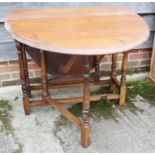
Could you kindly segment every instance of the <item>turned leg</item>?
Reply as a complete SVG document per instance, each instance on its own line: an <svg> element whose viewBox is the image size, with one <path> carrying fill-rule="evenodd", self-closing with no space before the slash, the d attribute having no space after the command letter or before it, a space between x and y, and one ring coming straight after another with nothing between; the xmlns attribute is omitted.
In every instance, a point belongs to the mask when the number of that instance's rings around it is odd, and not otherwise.
<svg viewBox="0 0 155 155"><path fill-rule="evenodd" d="M25 79L28 90L29 97L31 97L31 91L29 78L28 67L27 59L24 45L23 44L22 49L23 53L22 51L23 59L23 63L24 67Z"/></svg>
<svg viewBox="0 0 155 155"><path fill-rule="evenodd" d="M125 52L123 56L122 69L122 74L120 86L120 94L119 105L124 105L125 104L126 90L126 73L128 65L128 52Z"/></svg>
<svg viewBox="0 0 155 155"><path fill-rule="evenodd" d="M84 81L83 96L83 102L82 117L81 133L81 145L84 147L88 147L90 143L90 132L91 128L90 130L89 116L90 100L89 82L89 70L90 66L89 61L89 57L87 56L85 56L84 61L84 75L83 73Z"/></svg>
<svg viewBox="0 0 155 155"><path fill-rule="evenodd" d="M95 61L95 81L99 82L100 80L100 56L98 55L94 57Z"/></svg>
<svg viewBox="0 0 155 155"><path fill-rule="evenodd" d="M46 62L46 56L45 51L41 50L40 51L41 55L40 60L41 58L40 62L41 60L41 72L42 86L43 92L42 97L44 101L45 103L48 96L48 90L47 81L47 77Z"/></svg>
<svg viewBox="0 0 155 155"><path fill-rule="evenodd" d="M26 81L26 77L24 69L24 62L23 53L22 46L24 45L20 44L22 43L16 42L16 47L18 52L17 52L19 60L19 63L20 77L22 87L23 99L24 110L26 115L29 115L31 111L29 99L29 95L27 86Z"/></svg>
<svg viewBox="0 0 155 155"><path fill-rule="evenodd" d="M111 74L111 91L115 91L116 87L114 83L114 80L112 79L116 78L117 74L116 65L117 67L117 54L115 53L116 54L112 54L112 60L111 71L112 69Z"/></svg>

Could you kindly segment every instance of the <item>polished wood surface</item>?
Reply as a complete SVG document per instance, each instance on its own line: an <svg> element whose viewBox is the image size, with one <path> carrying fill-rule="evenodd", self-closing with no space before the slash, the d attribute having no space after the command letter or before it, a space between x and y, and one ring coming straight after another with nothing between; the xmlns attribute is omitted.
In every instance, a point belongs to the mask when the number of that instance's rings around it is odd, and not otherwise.
<svg viewBox="0 0 155 155"><path fill-rule="evenodd" d="M124 105L125 104L126 92L126 74L128 66L128 52L125 52L123 56L122 67L122 74L120 82L120 94L119 105Z"/></svg>
<svg viewBox="0 0 155 155"><path fill-rule="evenodd" d="M76 55L95 55L110 54L118 52L123 52L133 48L144 42L149 36L149 31L148 27L141 17L124 7L82 7L78 8L36 9L21 9L13 11L7 18L5 22L5 26L7 30L11 33L12 37L18 41L30 46L44 50L57 52L58 53L62 53Z"/></svg>
<svg viewBox="0 0 155 155"><path fill-rule="evenodd" d="M77 55L72 55L62 54L51 52L46 51L46 57L47 73L52 75L55 76L70 75L74 75L83 74L83 56ZM27 52L35 62L38 66L41 66L40 58L40 51L39 49L27 46L25 46L25 48ZM94 56L90 56L90 70L92 70L95 65L94 62L95 64ZM100 56L100 59L97 61L100 61L103 56Z"/></svg>

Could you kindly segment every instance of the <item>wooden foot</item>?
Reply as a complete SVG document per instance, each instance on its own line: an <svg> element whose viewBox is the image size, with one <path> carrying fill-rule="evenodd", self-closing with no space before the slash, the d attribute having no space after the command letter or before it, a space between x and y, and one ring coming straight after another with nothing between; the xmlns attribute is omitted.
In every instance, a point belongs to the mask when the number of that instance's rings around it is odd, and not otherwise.
<svg viewBox="0 0 155 155"><path fill-rule="evenodd" d="M89 139L90 135L91 130L90 125L85 127L86 126L82 125L81 130L81 145L84 147L88 147L90 144L90 137Z"/></svg>
<svg viewBox="0 0 155 155"><path fill-rule="evenodd" d="M128 65L128 52L125 52L123 56L122 69L122 74L120 86L120 94L119 105L124 105L125 104L126 90L126 73Z"/></svg>
<svg viewBox="0 0 155 155"><path fill-rule="evenodd" d="M30 115L31 111L31 109L29 99L27 96L24 96L23 99L24 109L25 115Z"/></svg>
<svg viewBox="0 0 155 155"><path fill-rule="evenodd" d="M19 63L20 77L22 88L23 98L23 102L24 110L26 115L29 115L31 111L29 99L29 94L28 90L29 88L27 86L27 81L26 83L27 79L26 81L27 76L25 74L25 66L24 59L23 55L22 44L18 42L16 42L16 47L18 52L16 53L18 53Z"/></svg>
<svg viewBox="0 0 155 155"><path fill-rule="evenodd" d="M90 130L89 117L90 100L90 96L89 83L89 69L90 67L89 62L89 58L87 55L84 59L84 75L83 73L84 80L83 95L83 105L82 116L81 131L81 145L84 147L88 147L90 143Z"/></svg>
<svg viewBox="0 0 155 155"><path fill-rule="evenodd" d="M126 91L126 87L121 87L120 90L120 94L119 105L121 106L125 105Z"/></svg>

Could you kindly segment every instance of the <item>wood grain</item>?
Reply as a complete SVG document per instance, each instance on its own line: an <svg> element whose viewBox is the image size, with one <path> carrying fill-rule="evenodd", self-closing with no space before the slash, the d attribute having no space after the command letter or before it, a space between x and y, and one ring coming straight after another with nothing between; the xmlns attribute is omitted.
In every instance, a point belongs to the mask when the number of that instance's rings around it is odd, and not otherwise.
<svg viewBox="0 0 155 155"><path fill-rule="evenodd" d="M122 105L120 106L125 105L126 91L126 74L128 66L128 52L126 52L123 54L122 69L122 74L120 82L120 92L119 105Z"/></svg>
<svg viewBox="0 0 155 155"><path fill-rule="evenodd" d="M108 54L125 51L133 48L137 46L146 41L149 35L149 29L147 25L143 19L135 13L131 12L125 7L83 7L81 8L41 9L28 9L16 10L11 13L7 18L5 22L5 26L7 30L11 33L12 37L21 42L27 45L44 50L60 53L80 55L91 55Z"/></svg>
<svg viewBox="0 0 155 155"><path fill-rule="evenodd" d="M56 109L62 113L60 114L63 114L67 119L78 127L80 128L81 123L80 119L73 114L69 111L63 107L53 100L49 98L47 98L47 103L49 104Z"/></svg>

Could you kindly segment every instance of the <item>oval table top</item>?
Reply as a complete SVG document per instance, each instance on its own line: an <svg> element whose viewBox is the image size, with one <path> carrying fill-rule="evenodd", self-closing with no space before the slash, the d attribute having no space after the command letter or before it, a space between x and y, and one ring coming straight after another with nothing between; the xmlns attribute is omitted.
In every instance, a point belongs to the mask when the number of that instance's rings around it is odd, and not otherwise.
<svg viewBox="0 0 155 155"><path fill-rule="evenodd" d="M61 8L39 9L19 9L12 12L8 16L5 21L5 26L8 32L10 32L13 38L18 41L23 43L29 46L53 52L66 54L77 55L101 55L122 52L129 50L137 46L146 41L149 35L149 29L146 23L140 16L135 13L130 11L125 7L82 7L80 8Z"/></svg>

